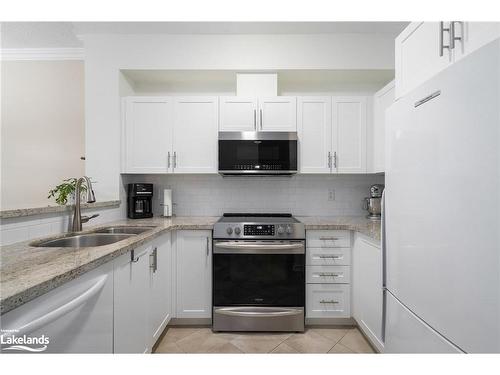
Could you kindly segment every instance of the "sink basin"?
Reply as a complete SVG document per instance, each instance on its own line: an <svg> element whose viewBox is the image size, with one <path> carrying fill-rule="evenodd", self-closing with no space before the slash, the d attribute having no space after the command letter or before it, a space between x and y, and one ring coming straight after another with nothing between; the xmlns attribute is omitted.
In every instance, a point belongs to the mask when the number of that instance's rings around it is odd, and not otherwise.
<svg viewBox="0 0 500 375"><path fill-rule="evenodd" d="M153 229L156 227L150 226L120 226L118 227L108 227L100 229L95 231L95 233L100 233L121 234L140 234Z"/></svg>
<svg viewBox="0 0 500 375"><path fill-rule="evenodd" d="M135 234L112 234L96 233L92 233L88 234L77 235L56 239L34 244L32 246L43 247L72 247L76 248L87 247L101 246L110 244L129 238Z"/></svg>

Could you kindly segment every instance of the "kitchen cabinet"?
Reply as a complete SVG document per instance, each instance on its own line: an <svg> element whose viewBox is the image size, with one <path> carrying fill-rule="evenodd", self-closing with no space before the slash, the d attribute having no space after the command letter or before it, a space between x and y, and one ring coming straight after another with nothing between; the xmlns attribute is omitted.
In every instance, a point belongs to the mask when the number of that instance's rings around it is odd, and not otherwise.
<svg viewBox="0 0 500 375"><path fill-rule="evenodd" d="M299 97L297 100L297 127L299 142L299 167L300 173L331 173L332 141L331 97Z"/></svg>
<svg viewBox="0 0 500 375"><path fill-rule="evenodd" d="M218 97L198 97L129 97L124 100L122 156L122 173L217 173L217 138L218 116Z"/></svg>
<svg viewBox="0 0 500 375"><path fill-rule="evenodd" d="M211 259L211 231L205 230L180 230L176 232L176 318L211 318L212 314L211 291L212 278Z"/></svg>
<svg viewBox="0 0 500 375"><path fill-rule="evenodd" d="M356 233L353 248L353 278L352 283L353 293L353 316L361 329L379 351L383 350L382 330L383 318L383 275L382 252L381 247L379 243L360 234Z"/></svg>
<svg viewBox="0 0 500 375"><path fill-rule="evenodd" d="M394 103L395 95L394 91L396 82L392 81L374 94L374 106L372 147L371 170L374 173L385 173L385 113L387 108Z"/></svg>
<svg viewBox="0 0 500 375"><path fill-rule="evenodd" d="M451 22L411 22L395 40L395 94L397 99L403 96L451 64L457 61L473 51L499 37L500 37L500 24L493 22L458 22L454 21L450 29ZM455 36L454 46L450 46L452 36Z"/></svg>
<svg viewBox="0 0 500 375"><path fill-rule="evenodd" d="M172 146L173 116L173 99L169 97L129 97L124 99L123 103L122 156L122 172L127 173L164 173L171 172L169 164L169 155Z"/></svg>
<svg viewBox="0 0 500 375"><path fill-rule="evenodd" d="M216 173L218 160L217 149L218 105L218 97L174 97L174 104L173 145L173 171L176 173Z"/></svg>
<svg viewBox="0 0 500 375"><path fill-rule="evenodd" d="M282 131L293 132L297 130L296 97L279 96L273 97L221 97L219 105L220 118L219 123L219 131Z"/></svg>
<svg viewBox="0 0 500 375"><path fill-rule="evenodd" d="M172 317L172 259L171 236L171 231L154 240L150 249L149 258L150 256L150 301L149 305L150 317L150 333L149 337L151 341L151 347L156 342Z"/></svg>
<svg viewBox="0 0 500 375"><path fill-rule="evenodd" d="M367 98L363 96L334 96L332 100L333 124L333 136L332 145L333 153L332 172L341 173L366 173L367 127Z"/></svg>
<svg viewBox="0 0 500 375"><path fill-rule="evenodd" d="M113 267L109 262L43 295L12 310L1 316L1 330L16 330L15 337L26 335L32 337L40 337L44 334L49 340L43 352L50 353L112 353L113 349ZM2 345L3 353L18 352L6 350L8 345ZM28 345L34 348L43 348L45 345Z"/></svg>
<svg viewBox="0 0 500 375"><path fill-rule="evenodd" d="M240 97L238 96L234 97L219 97L219 131L257 131L257 113L258 107L257 98L253 97Z"/></svg>
<svg viewBox="0 0 500 375"><path fill-rule="evenodd" d="M151 351L151 341L148 334L149 328L150 276L150 261L149 254L152 252L151 245L140 247L119 257L115 262L114 269L114 353L145 353Z"/></svg>

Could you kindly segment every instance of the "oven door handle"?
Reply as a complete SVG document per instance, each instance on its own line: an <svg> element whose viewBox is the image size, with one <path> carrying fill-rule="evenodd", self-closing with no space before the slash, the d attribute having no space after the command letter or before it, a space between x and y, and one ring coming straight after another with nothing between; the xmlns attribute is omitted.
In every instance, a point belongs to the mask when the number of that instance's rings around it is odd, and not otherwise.
<svg viewBox="0 0 500 375"><path fill-rule="evenodd" d="M302 254L305 252L303 243L281 244L255 243L223 242L225 243L214 243L214 253L225 254L237 253L256 254Z"/></svg>
<svg viewBox="0 0 500 375"><path fill-rule="evenodd" d="M261 308L253 311L246 308L219 308L214 311L218 314L230 316L240 316L262 318L278 317L287 316L293 316L302 314L304 310L294 309L275 309L271 308L265 310Z"/></svg>

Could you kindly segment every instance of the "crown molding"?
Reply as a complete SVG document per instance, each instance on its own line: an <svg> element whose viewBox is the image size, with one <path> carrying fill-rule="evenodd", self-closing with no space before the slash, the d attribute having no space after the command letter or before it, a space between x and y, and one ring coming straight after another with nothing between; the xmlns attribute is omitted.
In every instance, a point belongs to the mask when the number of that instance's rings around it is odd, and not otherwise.
<svg viewBox="0 0 500 375"><path fill-rule="evenodd" d="M35 60L46 61L69 60L84 60L84 48L4 48L0 50L0 60L5 61L24 61Z"/></svg>

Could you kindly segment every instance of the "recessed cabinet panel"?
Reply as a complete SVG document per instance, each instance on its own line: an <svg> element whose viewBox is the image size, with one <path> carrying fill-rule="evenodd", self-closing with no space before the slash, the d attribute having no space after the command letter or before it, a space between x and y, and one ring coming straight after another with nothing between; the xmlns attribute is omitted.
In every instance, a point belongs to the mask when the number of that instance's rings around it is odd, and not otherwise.
<svg viewBox="0 0 500 375"><path fill-rule="evenodd" d="M300 173L331 173L332 159L331 140L332 125L331 118L331 97L298 97L297 119L298 121L297 126L299 142Z"/></svg>
<svg viewBox="0 0 500 375"><path fill-rule="evenodd" d="M248 97L220 97L219 100L220 111L219 126L219 131L255 131L257 128L257 99L254 97L246 98Z"/></svg>
<svg viewBox="0 0 500 375"><path fill-rule="evenodd" d="M373 130L373 158L372 162L373 168L372 172L381 173L385 171L385 113L387 108L394 103L395 96L394 91L394 81L393 81L383 88L374 95L374 107Z"/></svg>
<svg viewBox="0 0 500 375"><path fill-rule="evenodd" d="M350 285L346 284L307 284L306 289L306 318L331 318L333 317L350 318Z"/></svg>
<svg viewBox="0 0 500 375"><path fill-rule="evenodd" d="M124 150L123 157L124 161L123 170L124 173L165 173L169 172L168 163L168 156L172 143L172 99L161 97L130 97L125 100L123 146Z"/></svg>
<svg viewBox="0 0 500 375"><path fill-rule="evenodd" d="M258 122L260 131L297 131L296 104L296 97L278 96L280 97L259 98L259 117Z"/></svg>

